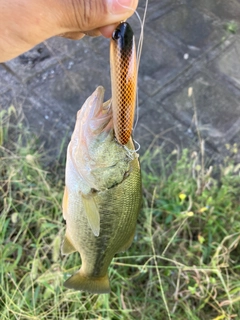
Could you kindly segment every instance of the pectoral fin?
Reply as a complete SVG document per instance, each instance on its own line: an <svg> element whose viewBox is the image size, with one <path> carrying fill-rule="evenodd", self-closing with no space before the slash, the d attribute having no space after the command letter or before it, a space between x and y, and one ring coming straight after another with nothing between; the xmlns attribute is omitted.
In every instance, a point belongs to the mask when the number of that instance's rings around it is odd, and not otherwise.
<svg viewBox="0 0 240 320"><path fill-rule="evenodd" d="M64 255L66 255L74 252L77 251L73 245L72 244L67 235L65 235L64 238L61 249L61 253Z"/></svg>
<svg viewBox="0 0 240 320"><path fill-rule="evenodd" d="M100 216L98 208L96 203L94 197L86 197L82 196L83 204L86 215L88 220L89 226L90 226L92 231L95 236L99 236L100 230Z"/></svg>

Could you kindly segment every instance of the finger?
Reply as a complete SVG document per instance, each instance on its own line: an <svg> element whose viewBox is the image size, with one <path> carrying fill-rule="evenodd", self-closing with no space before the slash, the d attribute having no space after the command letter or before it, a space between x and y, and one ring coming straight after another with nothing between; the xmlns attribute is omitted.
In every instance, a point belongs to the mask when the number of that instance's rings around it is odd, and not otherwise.
<svg viewBox="0 0 240 320"><path fill-rule="evenodd" d="M114 25L122 20L126 20L128 18L133 14L136 9L139 0L72 0L64 1L62 0L61 5L62 10L62 14L58 15L59 19L60 19L59 24L63 28L65 28L65 32L81 32L88 33L93 30L98 30L100 28L102 34L108 36L114 29ZM96 34L91 32L90 35L95 35Z"/></svg>
<svg viewBox="0 0 240 320"><path fill-rule="evenodd" d="M84 34L92 37L100 36L101 34L101 32L97 29L94 30L86 31L85 30Z"/></svg>
<svg viewBox="0 0 240 320"><path fill-rule="evenodd" d="M67 32L65 33L60 34L57 36L61 37L68 38L68 39L77 40L81 39L86 35L80 32Z"/></svg>
<svg viewBox="0 0 240 320"><path fill-rule="evenodd" d="M99 28L99 31L104 37L109 38L111 37L114 31L119 23L118 21L118 23L106 26Z"/></svg>

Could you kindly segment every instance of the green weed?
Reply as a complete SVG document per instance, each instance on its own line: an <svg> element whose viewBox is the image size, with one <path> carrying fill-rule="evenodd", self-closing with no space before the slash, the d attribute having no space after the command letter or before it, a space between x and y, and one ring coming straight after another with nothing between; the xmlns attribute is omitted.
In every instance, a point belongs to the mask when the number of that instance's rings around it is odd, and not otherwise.
<svg viewBox="0 0 240 320"><path fill-rule="evenodd" d="M93 295L82 292L76 292L63 288L63 281L79 267L81 263L78 252L66 258L60 255L60 247L65 226L62 216L61 203L64 185L63 165L58 158L52 167L44 168L45 154L37 138L32 136L22 122L16 124L15 109L0 113L0 221L1 225L0 238L0 307L1 319L66 319L70 320L81 319L190 319L216 320L240 318L240 189L240 165L229 164L222 166L203 164L201 150L176 152L166 155L162 147L146 151L142 158L142 167L144 202L139 219L133 244L127 252L114 258L109 270L112 291L110 295Z"/></svg>
<svg viewBox="0 0 240 320"><path fill-rule="evenodd" d="M238 25L236 21L229 21L226 25L226 30L230 33L235 34L238 30Z"/></svg>

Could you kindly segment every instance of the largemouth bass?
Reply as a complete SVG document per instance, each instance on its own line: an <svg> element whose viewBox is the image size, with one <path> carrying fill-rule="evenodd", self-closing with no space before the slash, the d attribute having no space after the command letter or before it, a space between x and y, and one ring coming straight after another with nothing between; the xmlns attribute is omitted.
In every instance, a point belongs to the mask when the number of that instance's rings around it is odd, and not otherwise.
<svg viewBox="0 0 240 320"><path fill-rule="evenodd" d="M66 175L66 184L63 201L63 215L66 222L66 232L62 247L62 253L67 255L77 250L81 255L82 265L79 271L72 276L64 283L65 287L96 293L110 293L110 287L108 272L108 268L114 255L119 252L124 251L131 245L135 231L137 219L141 204L141 178L139 160L131 137L124 147L116 141L113 128L113 114L110 100L104 103L104 87L98 87L92 95L87 99L82 108L78 111L76 124L67 152Z"/></svg>

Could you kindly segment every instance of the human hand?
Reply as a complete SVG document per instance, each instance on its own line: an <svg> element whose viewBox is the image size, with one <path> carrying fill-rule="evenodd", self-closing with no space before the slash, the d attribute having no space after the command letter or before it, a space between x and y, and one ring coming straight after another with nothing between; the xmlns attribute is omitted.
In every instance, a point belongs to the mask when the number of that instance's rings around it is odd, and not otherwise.
<svg viewBox="0 0 240 320"><path fill-rule="evenodd" d="M17 56L30 49L39 43L53 36L59 35L73 39L80 39L86 34L93 36L102 35L106 37L110 37L117 23L130 17L134 12L138 4L138 0L0 0L0 62L4 62Z"/></svg>

